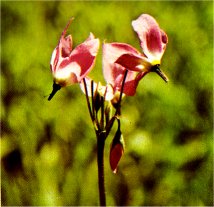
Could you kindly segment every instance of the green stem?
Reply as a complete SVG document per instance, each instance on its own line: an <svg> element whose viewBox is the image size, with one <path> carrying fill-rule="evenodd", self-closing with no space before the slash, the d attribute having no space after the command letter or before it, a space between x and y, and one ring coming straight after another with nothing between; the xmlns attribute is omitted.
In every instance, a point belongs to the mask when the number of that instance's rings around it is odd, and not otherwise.
<svg viewBox="0 0 214 207"><path fill-rule="evenodd" d="M106 134L104 131L98 132L98 131L96 132L97 138L97 155L98 173L98 180L99 192L99 196L100 206L106 206L106 196L105 191L104 174L104 148L105 144Z"/></svg>
<svg viewBox="0 0 214 207"><path fill-rule="evenodd" d="M91 107L88 94L87 86L85 78L83 78L84 87L85 91L86 99L88 108L92 122L94 122L94 118Z"/></svg>
<svg viewBox="0 0 214 207"><path fill-rule="evenodd" d="M115 114L115 116L120 115L120 110L121 106L122 96L125 84L125 82L127 75L128 71L127 68L124 74L124 78L123 79L121 88L120 93L118 104Z"/></svg>
<svg viewBox="0 0 214 207"><path fill-rule="evenodd" d="M106 138L110 132L111 129L113 125L115 120L119 118L118 116L120 115L121 104L123 92L125 84L125 81L127 76L128 70L126 69L124 74L124 78L123 79L121 88L120 93L120 94L116 110L114 115L106 125L105 130L106 128Z"/></svg>
<svg viewBox="0 0 214 207"><path fill-rule="evenodd" d="M95 117L95 113L94 102L94 82L95 81L91 80L91 97L92 109L92 113L93 117Z"/></svg>
<svg viewBox="0 0 214 207"><path fill-rule="evenodd" d="M104 101L105 101L103 97L101 95L101 115L100 124L102 131L104 128L104 114L105 116L104 109Z"/></svg>

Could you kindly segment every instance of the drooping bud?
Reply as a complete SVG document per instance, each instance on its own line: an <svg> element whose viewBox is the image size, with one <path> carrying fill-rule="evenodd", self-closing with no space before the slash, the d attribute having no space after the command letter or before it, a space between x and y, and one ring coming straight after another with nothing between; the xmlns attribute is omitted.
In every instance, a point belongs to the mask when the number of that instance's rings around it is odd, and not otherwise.
<svg viewBox="0 0 214 207"><path fill-rule="evenodd" d="M115 109L118 107L119 102L120 92L117 91L114 96L114 97L111 101L112 104Z"/></svg>
<svg viewBox="0 0 214 207"><path fill-rule="evenodd" d="M98 110L99 110L101 106L103 101L104 101L103 98L100 93L98 89L99 85L99 84L98 82L97 87L95 91L93 99L95 111L98 112Z"/></svg>
<svg viewBox="0 0 214 207"><path fill-rule="evenodd" d="M110 154L110 165L113 172L113 173L117 173L117 167L119 162L121 158L124 153L125 144L124 141L122 133L120 129L120 124L119 123L118 128L117 131L114 137L111 145ZM118 119L118 124L119 122L119 120Z"/></svg>

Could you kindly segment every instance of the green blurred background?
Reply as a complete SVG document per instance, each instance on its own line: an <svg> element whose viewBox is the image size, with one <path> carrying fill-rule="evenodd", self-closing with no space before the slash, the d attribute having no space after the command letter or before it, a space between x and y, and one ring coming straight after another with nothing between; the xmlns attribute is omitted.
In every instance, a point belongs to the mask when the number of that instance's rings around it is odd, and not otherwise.
<svg viewBox="0 0 214 207"><path fill-rule="evenodd" d="M62 31L71 17L76 17L68 31L72 34L75 46L84 41L92 31L101 41L112 42L125 42L131 44L140 51L139 41L131 26L131 21L137 18L141 13L147 13L155 17L161 27L168 34L169 42L162 61L161 69L168 75L170 81L167 85L155 74L149 74L140 83L135 97L126 97L123 102L122 111L122 129L126 144L125 154L122 158L116 176L111 171L109 165L109 148L113 133L107 139L105 151L105 164L107 204L121 206L183 205L194 206L213 205L213 1L184 2L128 1L121 2L107 1L78 2L72 1L20 2L2 1L1 6L1 163L1 199L2 205L32 205L54 206L59 205L98 205L97 169L96 162L96 139L87 109L85 98L77 84L63 89L49 102L47 98L52 89L52 77L49 66L51 55L58 42ZM100 49L96 66L91 74L92 78L103 82Z"/></svg>

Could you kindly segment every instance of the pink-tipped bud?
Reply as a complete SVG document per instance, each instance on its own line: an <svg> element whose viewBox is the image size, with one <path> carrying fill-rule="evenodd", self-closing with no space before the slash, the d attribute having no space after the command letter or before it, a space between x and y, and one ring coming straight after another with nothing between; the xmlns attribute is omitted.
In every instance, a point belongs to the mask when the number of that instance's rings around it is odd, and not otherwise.
<svg viewBox="0 0 214 207"><path fill-rule="evenodd" d="M124 141L122 133L121 132L119 127L112 142L110 152L110 165L113 172L113 173L117 173L117 167L119 162L121 158L124 153Z"/></svg>

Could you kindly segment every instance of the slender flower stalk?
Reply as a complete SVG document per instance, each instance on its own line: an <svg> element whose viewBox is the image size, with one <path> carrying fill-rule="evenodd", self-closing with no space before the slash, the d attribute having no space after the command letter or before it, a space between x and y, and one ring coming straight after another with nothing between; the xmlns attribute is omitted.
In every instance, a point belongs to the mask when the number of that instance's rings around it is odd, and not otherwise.
<svg viewBox="0 0 214 207"><path fill-rule="evenodd" d="M116 109L115 116L116 118L119 114L120 116L120 112L122 97L125 84L125 82L128 72L128 70L125 70L124 77L123 79L121 88L120 93L118 104L119 104L117 108Z"/></svg>
<svg viewBox="0 0 214 207"><path fill-rule="evenodd" d="M99 197L100 205L102 206L106 206L105 180L104 177L104 153L105 141L109 134L113 125L115 120L119 118L121 105L123 90L128 71L129 70L125 70L125 71L120 92L118 103L117 103L114 115L111 117L110 121L106 122L104 121L107 115L108 116L110 115L105 113L106 109L105 108L105 99L107 92L107 86L103 95L103 97L98 91L98 84L94 93L94 81L90 80L90 86L91 87L87 86L86 78L83 79L84 92L86 96L86 100L90 116L93 123L97 139L97 155L98 177ZM101 115L99 121L97 114L99 110L97 110L94 108L96 104L100 105L100 111ZM118 160L114 170L116 173L116 167L119 161L120 160ZM90 102L89 95L90 93L91 98L91 104ZM99 96L99 99L95 99L98 98L95 96ZM91 92L87 91L90 90L91 88Z"/></svg>
<svg viewBox="0 0 214 207"><path fill-rule="evenodd" d="M98 180L99 192L99 196L100 206L106 206L106 196L105 187L104 170L104 149L105 145L106 135L105 131L101 131L96 133L97 137L97 156L98 174Z"/></svg>
<svg viewBox="0 0 214 207"><path fill-rule="evenodd" d="M85 78L83 78L84 87L86 95L86 100L89 112L92 122L94 121L94 118L90 104L90 102L87 89L86 82ZM93 104L93 101L92 102Z"/></svg>

